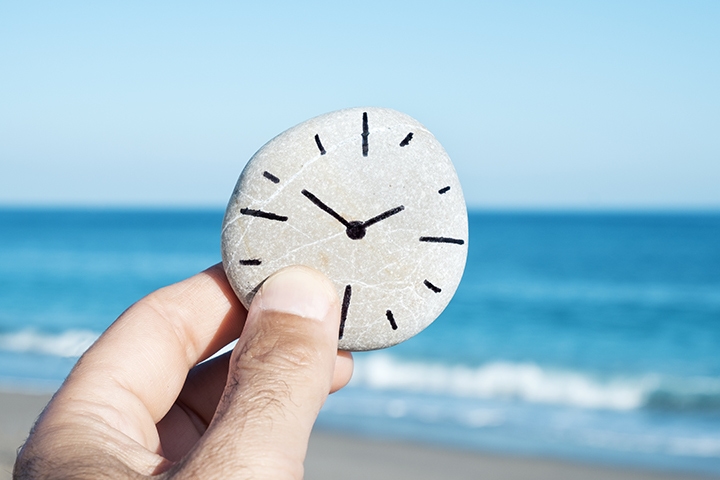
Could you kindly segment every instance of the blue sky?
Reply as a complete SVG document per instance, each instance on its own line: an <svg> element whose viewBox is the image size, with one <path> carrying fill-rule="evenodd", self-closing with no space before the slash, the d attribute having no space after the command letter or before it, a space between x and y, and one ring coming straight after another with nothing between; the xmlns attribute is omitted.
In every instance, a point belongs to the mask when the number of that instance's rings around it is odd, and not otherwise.
<svg viewBox="0 0 720 480"><path fill-rule="evenodd" d="M307 118L344 107L371 105L395 108L412 115L432 130L453 158L471 208L634 209L720 208L720 3L711 1L483 2L253 2L39 2L3 2L0 13L0 205L224 206L247 159L270 138Z"/></svg>

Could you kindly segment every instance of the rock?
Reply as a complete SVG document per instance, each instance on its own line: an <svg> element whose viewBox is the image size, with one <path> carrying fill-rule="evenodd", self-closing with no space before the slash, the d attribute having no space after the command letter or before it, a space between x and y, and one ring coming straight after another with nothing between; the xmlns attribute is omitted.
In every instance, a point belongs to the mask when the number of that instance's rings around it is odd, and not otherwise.
<svg viewBox="0 0 720 480"><path fill-rule="evenodd" d="M467 213L459 181L448 155L430 132L417 121L397 111L381 108L354 108L329 113L306 121L273 138L252 157L240 177L229 202L222 227L222 252L224 268L234 290L246 308L264 279L287 265L303 264L321 271L333 281L343 305L338 347L345 350L371 350L395 345L422 331L444 310L458 286L466 261L468 236Z"/></svg>

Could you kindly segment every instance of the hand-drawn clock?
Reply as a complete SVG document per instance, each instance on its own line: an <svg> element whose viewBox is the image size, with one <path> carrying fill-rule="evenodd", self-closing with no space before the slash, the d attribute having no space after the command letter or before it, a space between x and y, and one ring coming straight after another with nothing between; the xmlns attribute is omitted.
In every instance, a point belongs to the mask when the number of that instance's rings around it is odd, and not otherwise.
<svg viewBox="0 0 720 480"><path fill-rule="evenodd" d="M346 350L370 350L392 346L417 334L435 320L449 302L460 282L467 254L468 229L466 207L457 176L446 151L426 128L406 114L384 108L352 108L329 113L306 121L273 138L254 155L241 174L228 205L222 229L222 256L229 281L243 304L248 307L257 289L268 276L286 266L298 264L310 266L324 273L333 281L342 300L339 348Z"/></svg>

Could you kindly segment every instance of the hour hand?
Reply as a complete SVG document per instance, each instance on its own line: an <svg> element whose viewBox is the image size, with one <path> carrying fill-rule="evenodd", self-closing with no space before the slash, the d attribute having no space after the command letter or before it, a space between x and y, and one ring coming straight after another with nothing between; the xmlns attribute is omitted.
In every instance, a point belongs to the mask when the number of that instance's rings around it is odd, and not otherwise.
<svg viewBox="0 0 720 480"><path fill-rule="evenodd" d="M362 223L363 227L367 227L396 214L405 209L403 205L396 207L380 214Z"/></svg>
<svg viewBox="0 0 720 480"><path fill-rule="evenodd" d="M329 214L343 224L346 228L350 226L350 222L346 220L336 212L320 200L314 195L310 192L304 189L303 188L302 193L305 196L317 206L321 209Z"/></svg>

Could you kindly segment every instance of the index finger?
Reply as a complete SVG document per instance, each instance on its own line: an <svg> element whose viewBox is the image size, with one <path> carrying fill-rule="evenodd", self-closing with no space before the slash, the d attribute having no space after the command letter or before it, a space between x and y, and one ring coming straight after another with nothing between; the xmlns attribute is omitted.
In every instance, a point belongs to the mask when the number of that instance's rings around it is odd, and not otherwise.
<svg viewBox="0 0 720 480"><path fill-rule="evenodd" d="M217 264L203 272L183 281L156 291L142 299L125 311L82 357L56 396L55 401L81 397L98 406L98 413L109 426L129 436L151 450L158 447L156 424L170 408L181 390L190 369L239 336L245 322L246 312L229 285L221 265ZM112 415L105 414L107 405L111 407Z"/></svg>

